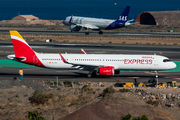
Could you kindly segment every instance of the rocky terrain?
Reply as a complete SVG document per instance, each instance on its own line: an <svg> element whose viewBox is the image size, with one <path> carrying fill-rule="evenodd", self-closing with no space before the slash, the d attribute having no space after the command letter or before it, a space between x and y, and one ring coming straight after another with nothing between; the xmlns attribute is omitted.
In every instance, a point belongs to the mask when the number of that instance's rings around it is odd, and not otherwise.
<svg viewBox="0 0 180 120"><path fill-rule="evenodd" d="M171 88L162 89L152 88L131 88L125 89L118 87L112 87L114 83L94 83L84 82L83 86L77 87L48 87L36 81L31 81L23 80L25 81L11 80L0 80L0 120L23 120L28 119L28 111L38 111L39 115L41 115L47 120L93 120L120 120L122 116L130 114L134 117L145 115L151 120L175 120L180 119L179 113L180 109L179 105L180 103L180 95L179 88L175 89Z"/></svg>

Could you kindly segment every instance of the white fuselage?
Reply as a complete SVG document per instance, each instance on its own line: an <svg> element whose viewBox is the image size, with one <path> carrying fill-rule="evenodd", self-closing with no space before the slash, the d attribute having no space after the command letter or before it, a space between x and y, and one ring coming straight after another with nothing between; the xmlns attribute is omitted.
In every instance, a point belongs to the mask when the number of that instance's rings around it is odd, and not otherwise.
<svg viewBox="0 0 180 120"><path fill-rule="evenodd" d="M176 67L176 64L170 61L166 61L166 60L170 60L166 57L157 55L131 55L115 54L109 55L111 54L62 54L62 55L67 62L75 64L80 64L82 68L83 64L85 64L85 67L92 66L96 66L94 65L101 66L113 66L115 70L150 70L148 71L155 70L165 70L172 69ZM71 64L64 63L61 58L59 54L36 54L39 59L46 68L65 69L79 69L80 66L76 66Z"/></svg>
<svg viewBox="0 0 180 120"><path fill-rule="evenodd" d="M69 21L71 17L72 16L70 16L66 17L66 18L63 22L63 24L68 25L68 26L73 25L74 22L76 24L86 25L90 25L98 27L100 29L106 29L111 23L115 21L116 20L105 19L101 19L95 18L85 17L73 16L73 18L71 22L73 23L71 23L69 23Z"/></svg>

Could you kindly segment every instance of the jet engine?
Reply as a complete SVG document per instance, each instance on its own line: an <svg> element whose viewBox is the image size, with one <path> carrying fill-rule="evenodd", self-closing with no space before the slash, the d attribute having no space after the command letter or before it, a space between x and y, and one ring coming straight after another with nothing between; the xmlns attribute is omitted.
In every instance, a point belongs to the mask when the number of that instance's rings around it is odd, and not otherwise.
<svg viewBox="0 0 180 120"><path fill-rule="evenodd" d="M71 25L70 28L71 31L78 31L82 28L79 26L75 25Z"/></svg>
<svg viewBox="0 0 180 120"><path fill-rule="evenodd" d="M114 67L110 66L105 66L107 67L99 67L99 74L105 76L114 76Z"/></svg>

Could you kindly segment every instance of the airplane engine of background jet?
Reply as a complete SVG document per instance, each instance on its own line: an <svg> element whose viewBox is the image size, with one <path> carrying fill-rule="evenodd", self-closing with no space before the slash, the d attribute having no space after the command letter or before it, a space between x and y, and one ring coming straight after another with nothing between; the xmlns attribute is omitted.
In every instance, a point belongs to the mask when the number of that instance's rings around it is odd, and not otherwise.
<svg viewBox="0 0 180 120"><path fill-rule="evenodd" d="M71 25L70 28L71 32L74 31L78 31L82 28L79 26L75 25Z"/></svg>

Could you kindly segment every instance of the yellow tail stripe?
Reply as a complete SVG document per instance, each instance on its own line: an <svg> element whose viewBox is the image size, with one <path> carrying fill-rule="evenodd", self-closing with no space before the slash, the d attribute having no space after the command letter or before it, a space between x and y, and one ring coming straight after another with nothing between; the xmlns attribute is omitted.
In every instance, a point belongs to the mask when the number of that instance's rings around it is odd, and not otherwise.
<svg viewBox="0 0 180 120"><path fill-rule="evenodd" d="M20 38L25 41L22 36L17 32L19 31L14 30L10 30L10 35L13 35Z"/></svg>

